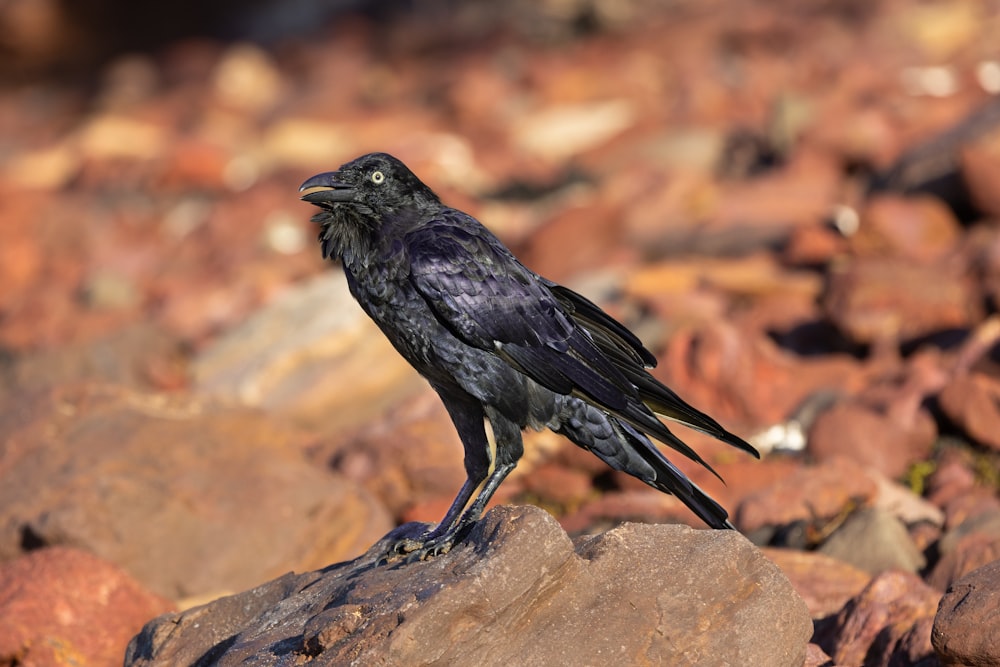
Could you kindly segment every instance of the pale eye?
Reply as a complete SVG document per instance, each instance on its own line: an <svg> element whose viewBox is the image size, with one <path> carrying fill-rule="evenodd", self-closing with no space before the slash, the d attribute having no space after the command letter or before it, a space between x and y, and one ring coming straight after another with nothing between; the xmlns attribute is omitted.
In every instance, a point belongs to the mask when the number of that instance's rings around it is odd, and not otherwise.
<svg viewBox="0 0 1000 667"><path fill-rule="evenodd" d="M376 171L372 173L371 178L372 182L376 184L382 184L385 180L385 175L380 171Z"/></svg>

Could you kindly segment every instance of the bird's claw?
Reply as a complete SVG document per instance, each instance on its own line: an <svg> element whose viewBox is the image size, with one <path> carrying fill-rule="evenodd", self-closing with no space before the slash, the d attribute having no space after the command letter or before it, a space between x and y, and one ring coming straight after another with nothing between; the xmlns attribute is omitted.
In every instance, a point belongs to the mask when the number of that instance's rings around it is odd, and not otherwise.
<svg viewBox="0 0 1000 667"><path fill-rule="evenodd" d="M398 541L391 545L384 556L380 559L379 563L392 563L402 559L407 564L425 560L441 555L447 554L451 549L454 543L454 537L446 535L436 537L430 536L420 539L406 538Z"/></svg>

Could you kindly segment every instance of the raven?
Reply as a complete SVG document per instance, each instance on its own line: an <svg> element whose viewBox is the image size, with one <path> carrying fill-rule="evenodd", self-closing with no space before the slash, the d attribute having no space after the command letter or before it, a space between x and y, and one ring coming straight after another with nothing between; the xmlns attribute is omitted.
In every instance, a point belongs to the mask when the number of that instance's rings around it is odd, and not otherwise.
<svg viewBox="0 0 1000 667"><path fill-rule="evenodd" d="M311 221L319 224L323 258L341 259L351 293L402 356L428 381L439 395L463 443L467 479L439 525L418 539L402 539L392 546L388 555L420 559L447 552L484 510L486 503L523 454L522 429L549 427L612 466L678 498L712 528L733 528L726 511L675 467L648 438L653 437L718 474L659 420L657 414L712 436L760 458L753 447L686 402L647 372L657 361L634 334L585 297L529 270L479 220L446 205L395 156L373 152L306 180L300 188L301 199L322 209ZM484 419L489 421L495 445L487 437Z"/></svg>

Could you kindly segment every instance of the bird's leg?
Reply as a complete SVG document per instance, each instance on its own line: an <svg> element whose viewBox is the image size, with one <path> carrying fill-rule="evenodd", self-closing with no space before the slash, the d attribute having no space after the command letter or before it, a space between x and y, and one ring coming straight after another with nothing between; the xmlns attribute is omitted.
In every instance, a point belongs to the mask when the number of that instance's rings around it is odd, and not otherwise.
<svg viewBox="0 0 1000 667"><path fill-rule="evenodd" d="M409 555L410 560L416 560L448 552L464 530L479 520L489 501L499 486L515 467L523 452L523 444L520 427L499 415L493 414L490 418L490 422L496 444L495 452L486 450L490 458L495 459L493 468L471 505L455 520L447 521L456 508L458 499L453 504L445 518L436 529L423 538L423 544Z"/></svg>
<svg viewBox="0 0 1000 667"><path fill-rule="evenodd" d="M512 470L523 453L523 446L520 428L515 424L495 414L490 420L496 444L495 453L488 446L485 450L477 449L473 451L486 453L484 459L473 457L475 463L480 464L485 460L488 471L490 463L494 463L492 472L482 476L474 483L473 470L479 471L478 467L470 469L469 448L466 449L466 467L470 476L443 520L436 528L421 539L421 543L406 551L409 560L419 560L448 552L464 530L480 518L491 497ZM481 488L470 506L462 512L469 499L465 494L471 494L482 483Z"/></svg>
<svg viewBox="0 0 1000 667"><path fill-rule="evenodd" d="M417 539L408 538L400 540L390 547L389 556L411 554L421 559L427 556L447 552L459 530L461 521L465 515L465 508L477 490L489 476L493 455L485 431L484 414L480 403L468 395L459 395L435 386L458 432L465 451L464 461L467 478L442 520L436 527Z"/></svg>

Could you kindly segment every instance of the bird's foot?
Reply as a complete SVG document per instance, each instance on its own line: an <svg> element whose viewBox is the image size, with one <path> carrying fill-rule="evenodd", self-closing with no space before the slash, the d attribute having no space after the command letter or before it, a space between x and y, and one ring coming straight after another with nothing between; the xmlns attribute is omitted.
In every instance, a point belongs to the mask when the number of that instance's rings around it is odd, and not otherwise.
<svg viewBox="0 0 1000 667"><path fill-rule="evenodd" d="M407 563L411 563L424 560L448 553L457 541L454 533L437 535L432 531L421 538L403 538L391 544L380 562L387 563L393 563L402 560Z"/></svg>

